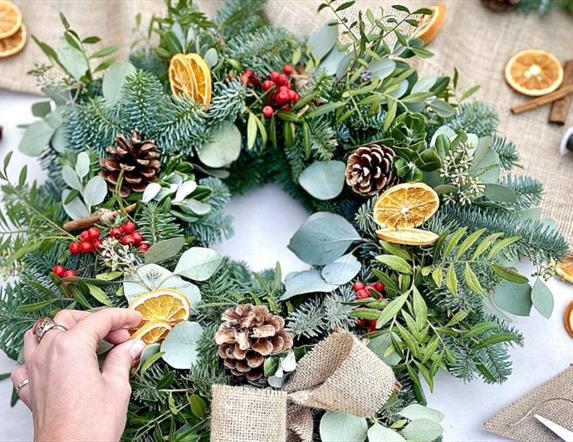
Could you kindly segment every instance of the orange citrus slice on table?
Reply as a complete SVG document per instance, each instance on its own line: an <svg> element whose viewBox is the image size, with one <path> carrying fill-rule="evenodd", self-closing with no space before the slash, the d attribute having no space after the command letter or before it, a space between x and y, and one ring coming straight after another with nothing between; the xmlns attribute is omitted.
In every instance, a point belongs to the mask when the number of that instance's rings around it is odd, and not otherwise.
<svg viewBox="0 0 573 442"><path fill-rule="evenodd" d="M195 92L197 85L189 62L184 54L178 54L173 56L170 62L168 73L172 92L174 96L178 97L184 95L190 98L194 98Z"/></svg>
<svg viewBox="0 0 573 442"><path fill-rule="evenodd" d="M187 54L186 56L190 64L196 83L196 87L194 97L196 101L205 105L210 104L212 95L212 85L210 68L203 58L197 54Z"/></svg>
<svg viewBox="0 0 573 442"><path fill-rule="evenodd" d="M166 321L152 321L143 324L140 328L131 335L131 339L135 340L140 339L147 345L162 341L167 335L171 331L172 327L170 323Z"/></svg>
<svg viewBox="0 0 573 442"><path fill-rule="evenodd" d="M27 40L27 36L26 29L23 24L13 35L0 39L0 58L8 57L15 54L19 52L23 49L25 45Z"/></svg>
<svg viewBox="0 0 573 442"><path fill-rule="evenodd" d="M423 15L418 23L418 27L414 36L423 41L425 45L429 44L435 37L443 26L446 17L447 5L443 3L428 8L433 12L429 15Z"/></svg>
<svg viewBox="0 0 573 442"><path fill-rule="evenodd" d="M532 96L542 96L557 90L560 86L563 80L563 69L561 64L555 56L545 51L536 49L532 49L519 52L510 59L505 68L505 79L512 88L523 95Z"/></svg>
<svg viewBox="0 0 573 442"><path fill-rule="evenodd" d="M556 271L557 275L563 280L572 284L573 284L573 255L568 255L562 260L557 264Z"/></svg>
<svg viewBox="0 0 573 442"><path fill-rule="evenodd" d="M130 305L129 308L142 314L144 322L163 321L168 321L172 326L189 318L190 310L190 304L186 295L181 291L174 289L159 289L144 294L135 299Z"/></svg>
<svg viewBox="0 0 573 442"><path fill-rule="evenodd" d="M436 192L430 187L423 183L407 183L394 186L384 192L378 199L374 208L374 218L377 224L384 227L392 227L396 228L411 227L417 227L428 219L435 213L439 206L439 198Z"/></svg>
<svg viewBox="0 0 573 442"><path fill-rule="evenodd" d="M430 245L438 241L439 235L432 232L414 228L403 228L395 229L391 228L380 230L376 232L379 239L389 242L407 245L419 246Z"/></svg>
<svg viewBox="0 0 573 442"><path fill-rule="evenodd" d="M17 6L10 2L6 0L0 0L0 39L2 39L13 35L21 28L22 24L22 15L20 10Z"/></svg>

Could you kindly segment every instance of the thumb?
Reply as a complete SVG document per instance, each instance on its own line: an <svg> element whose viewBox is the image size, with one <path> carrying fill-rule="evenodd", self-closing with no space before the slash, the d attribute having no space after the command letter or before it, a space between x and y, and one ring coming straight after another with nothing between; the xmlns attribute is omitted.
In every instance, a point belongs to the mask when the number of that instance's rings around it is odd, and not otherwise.
<svg viewBox="0 0 573 442"><path fill-rule="evenodd" d="M140 340L129 340L119 345L118 345L111 350L106 357L102 367L102 375L107 379L119 383L124 381L127 385L129 381L130 370L136 360L138 359L145 347L145 343Z"/></svg>

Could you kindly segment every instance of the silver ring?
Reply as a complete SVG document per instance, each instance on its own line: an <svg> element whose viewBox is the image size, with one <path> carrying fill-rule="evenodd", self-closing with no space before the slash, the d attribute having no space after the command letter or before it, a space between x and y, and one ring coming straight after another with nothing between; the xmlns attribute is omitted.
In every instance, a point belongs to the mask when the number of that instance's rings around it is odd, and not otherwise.
<svg viewBox="0 0 573 442"><path fill-rule="evenodd" d="M45 317L38 320L33 328L33 334L36 338L38 343L40 343L42 339L50 330L57 329L61 331L68 331L67 327L64 326L53 321L53 319Z"/></svg>
<svg viewBox="0 0 573 442"><path fill-rule="evenodd" d="M29 384L29 380L28 378L24 378L16 387L16 391L19 395L21 389L25 387L25 386Z"/></svg>

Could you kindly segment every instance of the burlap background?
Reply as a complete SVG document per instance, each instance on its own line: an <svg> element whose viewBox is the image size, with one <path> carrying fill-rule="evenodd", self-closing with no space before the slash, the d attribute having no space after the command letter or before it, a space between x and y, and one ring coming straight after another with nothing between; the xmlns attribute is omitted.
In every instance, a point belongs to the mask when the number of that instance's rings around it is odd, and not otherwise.
<svg viewBox="0 0 573 442"><path fill-rule="evenodd" d="M555 435L533 417L536 413L568 428L573 420L573 368L570 367L511 404L485 422L484 429L491 432L517 441L538 442L551 442L556 440Z"/></svg>
<svg viewBox="0 0 573 442"><path fill-rule="evenodd" d="M478 83L482 86L477 96L495 107L500 112L500 132L514 141L518 146L525 172L545 183L544 215L555 219L569 240L573 243L573 205L571 194L573 190L573 154L562 158L557 151L565 128L547 123L549 108L544 107L519 116L510 115L510 105L525 100L507 88L502 76L503 66L512 54L524 48L539 48L549 50L558 56L563 62L573 58L571 35L573 28L573 17L559 11L544 18L535 13L527 15L512 13L503 14L491 12L483 7L479 0L445 0L449 8L445 27L429 48L436 53L434 58L420 62L418 66L424 75L452 73L455 66L460 72L460 85L462 90ZM134 14L141 11L144 21L154 12L162 13L163 0L12 0L22 8L25 20L31 32L47 42L55 43L61 31L57 14L61 9L82 35L93 34L101 36L107 44L116 43L122 45L124 56L133 38ZM267 13L271 21L301 35L308 34L321 25L329 16L325 13L318 17L316 11L320 0L270 0ZM0 61L0 87L26 91L35 91L34 81L25 77L34 62L45 60L34 44L29 44L23 53L10 59ZM358 7L388 6L396 2L414 6L430 5L434 0L403 0L399 1L357 0ZM212 15L221 4L222 0L196 0L204 11ZM573 113L569 117L568 126L573 125Z"/></svg>

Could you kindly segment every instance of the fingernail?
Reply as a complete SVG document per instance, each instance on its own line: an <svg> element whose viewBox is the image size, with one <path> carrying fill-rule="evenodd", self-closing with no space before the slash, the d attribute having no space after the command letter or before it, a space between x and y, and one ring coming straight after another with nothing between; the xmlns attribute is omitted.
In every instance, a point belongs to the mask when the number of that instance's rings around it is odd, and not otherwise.
<svg viewBox="0 0 573 442"><path fill-rule="evenodd" d="M131 356L135 359L139 358L139 357L143 351L145 349L146 345L142 340L138 339L132 343L129 349Z"/></svg>

